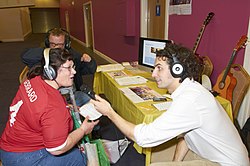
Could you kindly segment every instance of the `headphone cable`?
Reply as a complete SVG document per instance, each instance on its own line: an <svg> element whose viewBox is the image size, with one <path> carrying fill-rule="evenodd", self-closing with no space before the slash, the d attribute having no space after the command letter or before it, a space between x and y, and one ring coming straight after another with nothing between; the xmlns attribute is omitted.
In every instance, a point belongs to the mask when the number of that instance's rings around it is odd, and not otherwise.
<svg viewBox="0 0 250 166"><path fill-rule="evenodd" d="M58 86L58 90L60 87L57 81L56 80L55 78L54 80Z"/></svg>

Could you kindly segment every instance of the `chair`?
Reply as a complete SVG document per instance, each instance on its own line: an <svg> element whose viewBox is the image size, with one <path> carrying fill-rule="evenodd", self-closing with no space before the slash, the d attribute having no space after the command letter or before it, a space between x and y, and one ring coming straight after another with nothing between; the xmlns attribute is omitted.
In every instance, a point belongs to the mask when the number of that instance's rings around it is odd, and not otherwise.
<svg viewBox="0 0 250 166"><path fill-rule="evenodd" d="M20 74L19 77L19 82L21 83L27 79L27 74L29 70L29 67L27 66L26 65Z"/></svg>
<svg viewBox="0 0 250 166"><path fill-rule="evenodd" d="M237 118L239 111L239 109L246 93L248 90L250 82L250 77L248 73L242 66L243 65L237 64L232 64L230 71L236 79L237 81L237 83L233 92L233 98L232 102L233 114L234 122L237 122Z"/></svg>
<svg viewBox="0 0 250 166"><path fill-rule="evenodd" d="M208 56L202 56L201 58L204 64L204 68L202 74L204 74L208 76L209 77L210 77L213 71L213 64Z"/></svg>
<svg viewBox="0 0 250 166"><path fill-rule="evenodd" d="M213 71L213 65L209 57L207 56L202 56L201 58L203 62L204 66L202 73L201 82L203 86L209 90L212 90L212 84L209 77L210 77Z"/></svg>

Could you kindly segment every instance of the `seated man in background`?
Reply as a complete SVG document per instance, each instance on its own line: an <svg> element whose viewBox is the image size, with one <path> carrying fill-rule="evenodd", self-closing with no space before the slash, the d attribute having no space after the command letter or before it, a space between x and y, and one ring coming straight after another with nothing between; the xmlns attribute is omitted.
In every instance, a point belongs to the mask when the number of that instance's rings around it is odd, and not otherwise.
<svg viewBox="0 0 250 166"><path fill-rule="evenodd" d="M142 147L153 147L164 143L178 136L180 140L176 146L176 152L172 151L173 162L163 163L158 165L188 165L206 165L239 166L249 166L249 160L246 148L242 142L238 132L223 108L213 95L199 83L197 82L202 67L201 63L191 50L176 44L167 44L165 48L156 52L155 67L151 77L154 77L159 88L167 89L170 94L171 92L172 102L170 108L159 117L149 124L141 124L135 125L125 120L115 112L111 106L107 101L96 95L96 100L91 100L97 110L108 117L125 135ZM185 157L189 150L196 155L193 156L199 156L199 163L197 163L197 157L193 158L192 161L182 161ZM156 163L151 165L157 165Z"/></svg>
<svg viewBox="0 0 250 166"><path fill-rule="evenodd" d="M87 54L82 54L82 55L73 49L71 47L71 42L69 33L65 30L61 28L53 28L47 32L45 40L45 47L50 48L64 48L66 49L72 54L77 73L76 74L74 78L74 82L76 90L80 90L80 88L83 84L82 75L93 74L95 73L97 66L96 61ZM36 64L39 63L43 55L43 49L45 48L31 48L27 50L21 55L21 56L23 63L24 63L30 68Z"/></svg>

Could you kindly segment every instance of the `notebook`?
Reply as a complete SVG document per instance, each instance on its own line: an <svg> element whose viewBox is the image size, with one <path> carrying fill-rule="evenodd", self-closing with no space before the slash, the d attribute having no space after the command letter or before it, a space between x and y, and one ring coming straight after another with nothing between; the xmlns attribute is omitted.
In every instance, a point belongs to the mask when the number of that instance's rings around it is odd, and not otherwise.
<svg viewBox="0 0 250 166"><path fill-rule="evenodd" d="M89 102L90 103L85 104L81 107L80 108L80 114L84 117L89 116L89 120L95 120L101 117L103 115L100 113L95 109L93 104Z"/></svg>

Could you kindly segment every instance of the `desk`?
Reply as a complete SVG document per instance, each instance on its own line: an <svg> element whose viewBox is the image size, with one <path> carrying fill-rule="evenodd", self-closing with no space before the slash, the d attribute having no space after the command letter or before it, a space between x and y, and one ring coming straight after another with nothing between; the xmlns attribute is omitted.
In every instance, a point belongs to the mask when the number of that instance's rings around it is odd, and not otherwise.
<svg viewBox="0 0 250 166"><path fill-rule="evenodd" d="M153 101L149 101L140 103L134 103L127 98L120 89L127 86L121 86L106 72L99 72L95 74L94 79L94 83L93 88L96 94L104 94L118 114L128 121L136 124L145 123L147 124L151 122L163 113L165 111L159 111L152 105ZM142 148L136 144L134 146L139 153L144 153L146 156L146 162L145 162L147 166L150 164L151 156L151 148ZM227 112L230 118L232 119L232 111L231 104L229 101L218 96L217 98L218 100ZM160 94L166 94L166 89L158 89L156 82L149 80L146 85ZM125 70L123 71L129 75L138 75L142 76L146 78L150 78L152 74L145 72L135 74L131 71Z"/></svg>

